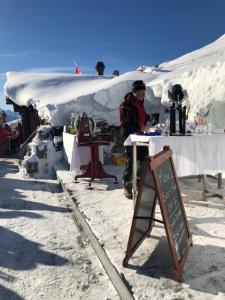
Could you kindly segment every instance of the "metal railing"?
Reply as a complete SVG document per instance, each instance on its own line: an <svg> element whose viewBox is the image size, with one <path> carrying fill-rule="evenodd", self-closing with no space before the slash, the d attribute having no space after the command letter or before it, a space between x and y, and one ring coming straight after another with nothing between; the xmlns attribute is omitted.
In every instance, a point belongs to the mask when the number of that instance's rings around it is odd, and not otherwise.
<svg viewBox="0 0 225 300"><path fill-rule="evenodd" d="M27 148L28 144L35 135L37 131L37 128L20 146L18 155L19 157L19 164L21 164L21 162L24 158L26 151L27 153Z"/></svg>

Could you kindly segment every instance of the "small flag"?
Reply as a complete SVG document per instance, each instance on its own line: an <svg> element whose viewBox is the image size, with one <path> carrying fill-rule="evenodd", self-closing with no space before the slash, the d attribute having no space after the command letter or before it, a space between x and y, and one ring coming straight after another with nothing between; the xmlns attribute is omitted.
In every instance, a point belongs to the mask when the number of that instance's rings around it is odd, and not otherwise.
<svg viewBox="0 0 225 300"><path fill-rule="evenodd" d="M75 74L77 75L81 74L80 68L79 68L77 63L74 59L73 62L75 66Z"/></svg>
<svg viewBox="0 0 225 300"><path fill-rule="evenodd" d="M76 64L75 73L77 75L81 74L81 72L78 66Z"/></svg>

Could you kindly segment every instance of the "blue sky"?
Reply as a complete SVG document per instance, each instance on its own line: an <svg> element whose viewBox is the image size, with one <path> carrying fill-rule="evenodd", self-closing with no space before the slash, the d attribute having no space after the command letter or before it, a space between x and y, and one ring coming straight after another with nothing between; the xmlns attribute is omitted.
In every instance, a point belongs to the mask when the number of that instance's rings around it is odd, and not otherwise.
<svg viewBox="0 0 225 300"><path fill-rule="evenodd" d="M158 64L199 48L213 41L225 33L225 0L219 0L112 0L0 0L0 107L4 106L3 88L5 71L22 71L26 70L73 73L73 60L77 61L83 73L95 73L94 67L97 61L101 60L105 62L107 74L111 74L115 68L123 72L135 69L141 65L147 65Z"/></svg>

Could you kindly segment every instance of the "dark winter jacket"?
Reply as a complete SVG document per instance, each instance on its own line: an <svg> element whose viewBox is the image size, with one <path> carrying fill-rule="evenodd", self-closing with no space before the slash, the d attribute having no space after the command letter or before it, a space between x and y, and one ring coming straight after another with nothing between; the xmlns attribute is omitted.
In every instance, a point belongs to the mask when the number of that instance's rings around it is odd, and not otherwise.
<svg viewBox="0 0 225 300"><path fill-rule="evenodd" d="M120 106L119 110L120 114L120 119L121 133L124 139L125 139L131 134L138 132L142 128L139 128L138 119L138 113L137 109L133 103L132 102L134 101L135 97L132 93L128 93L124 98L124 100ZM149 121L150 117L146 112L146 119L145 124Z"/></svg>

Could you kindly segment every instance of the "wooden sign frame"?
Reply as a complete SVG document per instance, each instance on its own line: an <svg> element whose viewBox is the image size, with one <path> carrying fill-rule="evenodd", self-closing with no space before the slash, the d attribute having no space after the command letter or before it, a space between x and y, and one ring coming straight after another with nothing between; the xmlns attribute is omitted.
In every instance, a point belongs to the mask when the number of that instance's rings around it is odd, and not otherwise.
<svg viewBox="0 0 225 300"><path fill-rule="evenodd" d="M171 149L167 146L165 146L162 152L159 153L154 156L148 158L145 164L142 168L141 182L139 188L137 199L135 206L131 228L127 248L126 255L123 261L123 266L126 267L128 266L128 262L131 257L144 240L149 236L151 232L155 222L159 222L164 224L165 229L170 251L174 267L173 278L177 281L182 281L182 273L187 257L189 250L192 245L192 235L188 223L182 198L178 182L174 165L172 157L172 153ZM188 238L187 238L184 250L182 257L178 259L173 236L172 230L170 224L168 215L160 185L159 177L157 173L157 168L167 160L169 160L171 164L174 177L180 202L182 212L183 216L183 220L185 224ZM149 226L147 231L143 235L137 243L133 246L135 231L137 223L137 219L143 218L138 214L141 203L141 199L143 190L145 176L148 168L149 168L152 175L155 186L156 194L154 201L152 212L150 217L148 217L149 221ZM155 208L158 199L163 221L154 218Z"/></svg>

